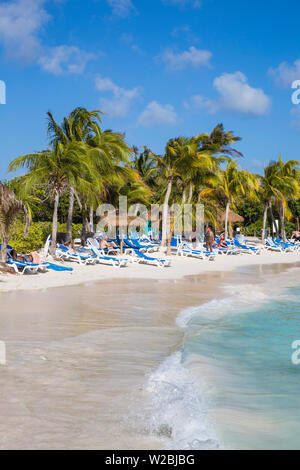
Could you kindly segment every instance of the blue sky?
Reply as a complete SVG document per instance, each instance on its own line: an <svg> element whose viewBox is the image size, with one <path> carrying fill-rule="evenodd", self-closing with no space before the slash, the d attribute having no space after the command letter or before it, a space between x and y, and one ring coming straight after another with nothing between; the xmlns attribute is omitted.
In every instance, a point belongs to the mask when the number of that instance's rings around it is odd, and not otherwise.
<svg viewBox="0 0 300 470"><path fill-rule="evenodd" d="M168 139L180 135L189 136L210 131L219 122L243 138L238 147L246 156L241 160L242 167L261 173L265 163L282 152L284 159L299 158L300 126L300 106L293 105L291 83L300 77L299 26L300 4L292 0L265 2L254 0L236 1L208 0L0 0L0 79L6 83L6 105L0 104L0 179L5 179L8 163L17 156L47 147L46 124L46 111L51 110L59 123L77 105L106 112L102 127L125 132L128 143L137 146L148 145L157 153L162 152Z"/></svg>

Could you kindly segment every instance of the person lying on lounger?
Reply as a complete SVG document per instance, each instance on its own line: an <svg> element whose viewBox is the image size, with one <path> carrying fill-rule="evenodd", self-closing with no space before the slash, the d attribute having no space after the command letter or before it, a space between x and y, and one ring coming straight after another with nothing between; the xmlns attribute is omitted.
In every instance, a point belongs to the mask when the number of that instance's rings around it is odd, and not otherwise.
<svg viewBox="0 0 300 470"><path fill-rule="evenodd" d="M42 263L40 255L35 251L36 252L32 252L25 257L25 261L28 263L40 264Z"/></svg>
<svg viewBox="0 0 300 470"><path fill-rule="evenodd" d="M26 261L25 257L19 256L16 251L16 250L13 249L10 254L13 260L25 262Z"/></svg>
<svg viewBox="0 0 300 470"><path fill-rule="evenodd" d="M74 244L72 240L67 241L64 245L65 246L70 250L76 251L75 248Z"/></svg>
<svg viewBox="0 0 300 470"><path fill-rule="evenodd" d="M74 242L72 240L68 240L64 245L69 251L74 253L75 254L81 254L92 255L93 257L93 252L87 248L84 248L78 249L74 246Z"/></svg>
<svg viewBox="0 0 300 470"><path fill-rule="evenodd" d="M298 242L300 241L300 232L298 231L293 231L292 234L291 240L294 240Z"/></svg>
<svg viewBox="0 0 300 470"><path fill-rule="evenodd" d="M227 248L228 246L225 240L225 235L226 234L222 233L219 238L219 240L218 247L223 248Z"/></svg>
<svg viewBox="0 0 300 470"><path fill-rule="evenodd" d="M116 244L112 242L109 243L108 241L108 237L106 236L105 238L100 241L100 249L103 250L117 248Z"/></svg>

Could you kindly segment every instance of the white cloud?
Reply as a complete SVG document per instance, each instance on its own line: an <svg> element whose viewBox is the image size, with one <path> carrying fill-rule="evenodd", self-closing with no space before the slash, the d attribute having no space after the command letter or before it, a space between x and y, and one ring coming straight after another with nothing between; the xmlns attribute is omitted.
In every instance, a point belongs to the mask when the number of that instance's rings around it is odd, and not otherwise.
<svg viewBox="0 0 300 470"><path fill-rule="evenodd" d="M112 11L116 16L125 17L132 13L132 12L136 12L136 10L131 0L107 0L107 3L112 7Z"/></svg>
<svg viewBox="0 0 300 470"><path fill-rule="evenodd" d="M176 124L178 120L178 116L174 109L172 105L162 105L155 101L151 101L144 110L139 117L138 122L140 125L147 126L157 125L164 124Z"/></svg>
<svg viewBox="0 0 300 470"><path fill-rule="evenodd" d="M271 105L271 99L259 88L253 88L248 83L247 77L241 72L237 72L233 73L224 73L219 77L215 78L213 84L220 96L217 100L211 100L201 95L194 95L189 100L184 102L183 104L186 109L207 109L210 113L214 113L218 111L225 110L232 111L239 114L245 114L258 116L266 114L268 112Z"/></svg>
<svg viewBox="0 0 300 470"><path fill-rule="evenodd" d="M44 70L57 75L64 73L70 73L79 74L83 72L88 61L96 57L93 54L85 52L74 46L69 46L63 45L47 49L42 45L39 35L42 28L51 18L44 8L47 0L14 0L1 3L0 8L0 44L2 44L8 57L15 59L20 59L24 60L28 63L37 62Z"/></svg>
<svg viewBox="0 0 300 470"><path fill-rule="evenodd" d="M109 78L103 78L100 76L98 76L95 82L97 90L101 92L111 92L113 96L112 99L101 98L100 103L101 109L105 112L112 117L125 117L129 112L132 105L140 96L142 92L142 88L138 87L131 89L127 90L118 86Z"/></svg>
<svg viewBox="0 0 300 470"><path fill-rule="evenodd" d="M247 77L242 72L237 72L232 74L225 73L215 79L213 85L220 95L217 100L211 100L201 95L194 95L189 100L184 102L183 104L186 109L207 109L211 114L221 110L226 110L245 115L263 115L267 113L271 105L271 99L266 95L262 89L251 87L248 83Z"/></svg>
<svg viewBox="0 0 300 470"><path fill-rule="evenodd" d="M282 62L277 68L273 69L272 68L269 70L269 74L275 77L275 80L278 85L282 85L286 87L290 87L291 86L293 81L298 80L300 80L300 59L298 59L291 65L286 62Z"/></svg>
<svg viewBox="0 0 300 470"><path fill-rule="evenodd" d="M3 2L0 6L0 42L4 47L6 54L12 57L21 58L29 62L34 60L37 56L41 47L38 35L43 25L47 23L50 17L43 7L46 0L15 0Z"/></svg>
<svg viewBox="0 0 300 470"><path fill-rule="evenodd" d="M190 110L191 109L202 109L206 108L207 109L211 112L215 112L216 108L215 102L212 101L201 95L193 95L188 101L184 101L183 105L186 109Z"/></svg>
<svg viewBox="0 0 300 470"><path fill-rule="evenodd" d="M87 62L97 57L94 54L88 53L74 46L61 45L61 46L55 47L49 50L46 55L40 56L39 62L43 69L53 74L58 75L65 73L76 74L80 74L84 72Z"/></svg>
<svg viewBox="0 0 300 470"><path fill-rule="evenodd" d="M247 77L243 73L238 71L238 72L231 74L225 73L215 79L213 85L220 95L220 97L218 101L211 106L228 110L243 114L258 115L263 115L267 113L271 105L271 99L266 95L262 89L251 87L248 83Z"/></svg>
<svg viewBox="0 0 300 470"><path fill-rule="evenodd" d="M169 5L171 5L181 7L190 7L196 9L197 9L201 8L202 4L202 1L200 0L162 0L164 4Z"/></svg>
<svg viewBox="0 0 300 470"><path fill-rule="evenodd" d="M198 49L192 45L188 50L180 53L174 53L172 49L168 49L161 55L161 59L166 63L169 68L176 70L183 69L190 65L196 68L202 66L209 66L212 55L210 51Z"/></svg>

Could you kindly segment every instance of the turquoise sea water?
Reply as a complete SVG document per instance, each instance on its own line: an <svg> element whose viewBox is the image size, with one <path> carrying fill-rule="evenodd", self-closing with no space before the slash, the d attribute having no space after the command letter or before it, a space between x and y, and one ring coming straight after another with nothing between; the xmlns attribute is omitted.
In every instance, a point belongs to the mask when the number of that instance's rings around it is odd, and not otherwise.
<svg viewBox="0 0 300 470"><path fill-rule="evenodd" d="M292 343L300 338L300 290L299 271L295 269L295 274L286 287L278 275L264 285L254 284L226 286L226 296L181 312L176 322L186 332L182 348L167 360L151 378L148 387L152 391L155 419L160 423L168 424L171 438L166 447L183 449L214 448L249 449L300 449L300 365L292 364Z"/></svg>

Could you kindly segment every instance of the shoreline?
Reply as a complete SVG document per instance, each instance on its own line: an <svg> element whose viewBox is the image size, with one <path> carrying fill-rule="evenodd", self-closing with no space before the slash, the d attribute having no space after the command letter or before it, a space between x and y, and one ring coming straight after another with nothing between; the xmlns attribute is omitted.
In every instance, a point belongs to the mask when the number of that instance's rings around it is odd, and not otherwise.
<svg viewBox="0 0 300 470"><path fill-rule="evenodd" d="M187 257L171 256L172 262L171 267L165 268L159 268L155 266L129 263L129 266L125 268L116 268L104 265L98 265L87 266L74 263L64 263L64 265L73 268L73 272L58 272L50 271L46 273L39 273L35 275L0 275L0 294L4 292L35 290L42 290L59 287L73 286L113 279L116 280L134 280L138 279L143 280L166 280L173 281L183 279L188 276L197 276L202 274L215 272L226 273L234 271L240 268L247 268L253 266L260 266L279 264L291 264L300 262L300 252L290 253L265 252L260 255L250 255L218 256L214 262ZM162 252L154 255L159 256L163 255Z"/></svg>
<svg viewBox="0 0 300 470"><path fill-rule="evenodd" d="M213 299L222 299L231 295L222 288L229 284L237 287L238 291L243 284L273 283L274 276L290 272L295 266L298 271L300 264L291 259L289 263L266 263L260 270L255 264L250 268L229 270L225 273L216 269L205 276L182 277L178 280L162 279L155 283L142 279L106 279L103 283L87 282L79 289L75 286L57 289L53 292L49 289L36 291L33 302L31 291L25 291L22 296L11 293L3 294L1 320L3 325L1 339L7 342L7 366L3 368L0 380L3 399L0 403L0 415L3 419L0 428L0 448L11 449L17 448L28 449L97 449L116 450L147 449L167 449L173 444L164 425L165 391L160 388L160 384L164 384L168 368L161 366L182 348L186 328L181 328L175 320L184 309L205 304ZM207 374L203 371L203 381L209 385ZM178 386L175 379L170 391ZM178 375L179 385L185 376ZM176 421L174 429L182 430ZM22 381L22 389L17 385ZM190 403L183 400L182 405ZM207 262L207 267L214 263Z"/></svg>

